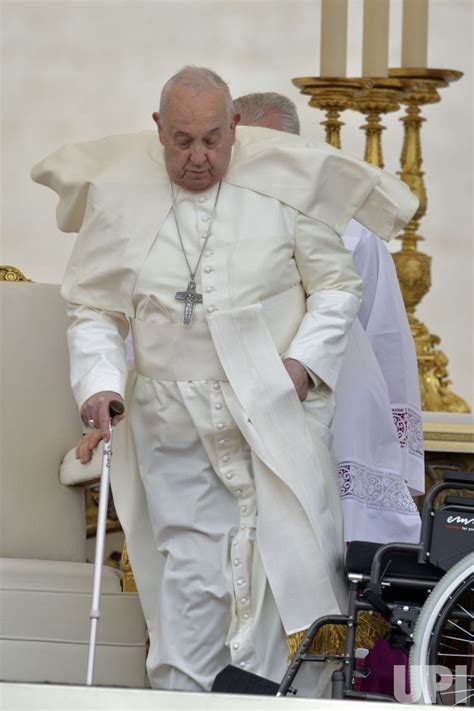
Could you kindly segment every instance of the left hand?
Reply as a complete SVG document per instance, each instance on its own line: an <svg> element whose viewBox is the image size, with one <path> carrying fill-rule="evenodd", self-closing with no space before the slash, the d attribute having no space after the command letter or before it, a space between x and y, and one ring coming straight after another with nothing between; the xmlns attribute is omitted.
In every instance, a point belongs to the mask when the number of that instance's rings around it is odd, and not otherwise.
<svg viewBox="0 0 474 711"><path fill-rule="evenodd" d="M294 385L300 401L304 401L307 396L309 388L310 380L309 376L306 370L299 361L291 358L284 358L283 364L288 374Z"/></svg>
<svg viewBox="0 0 474 711"><path fill-rule="evenodd" d="M91 460L94 451L97 447L103 437L102 432L98 430L95 430L84 435L79 441L76 447L75 453L76 459L80 460L81 464L88 464Z"/></svg>

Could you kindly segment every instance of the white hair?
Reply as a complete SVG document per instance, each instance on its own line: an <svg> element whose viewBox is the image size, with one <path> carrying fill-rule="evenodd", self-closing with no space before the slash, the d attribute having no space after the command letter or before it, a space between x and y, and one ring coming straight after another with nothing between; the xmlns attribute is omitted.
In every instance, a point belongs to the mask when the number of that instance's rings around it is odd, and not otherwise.
<svg viewBox="0 0 474 711"><path fill-rule="evenodd" d="M189 65L184 67L170 78L163 87L160 99L160 115L165 113L169 94L173 87L180 84L190 88L197 93L201 93L210 89L216 89L222 92L225 98L227 113L229 117L234 113L234 108L232 99L229 88L225 81L215 72L207 68Z"/></svg>
<svg viewBox="0 0 474 711"><path fill-rule="evenodd" d="M287 97L276 92L261 92L259 93L253 93L242 96L234 100L234 108L236 112L240 113L241 119L241 123L251 123L264 117L267 113L276 112L280 115L284 129L287 133L300 134L300 123L295 104Z"/></svg>

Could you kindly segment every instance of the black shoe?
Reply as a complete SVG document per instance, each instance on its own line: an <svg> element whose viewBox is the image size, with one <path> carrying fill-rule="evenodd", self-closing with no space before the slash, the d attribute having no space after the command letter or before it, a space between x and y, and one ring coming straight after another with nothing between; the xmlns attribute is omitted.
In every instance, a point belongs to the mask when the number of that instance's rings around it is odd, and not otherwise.
<svg viewBox="0 0 474 711"><path fill-rule="evenodd" d="M255 695L263 695L276 696L280 684L239 668L232 665L227 665L222 671L218 673L211 688L211 692L218 693L227 693Z"/></svg>

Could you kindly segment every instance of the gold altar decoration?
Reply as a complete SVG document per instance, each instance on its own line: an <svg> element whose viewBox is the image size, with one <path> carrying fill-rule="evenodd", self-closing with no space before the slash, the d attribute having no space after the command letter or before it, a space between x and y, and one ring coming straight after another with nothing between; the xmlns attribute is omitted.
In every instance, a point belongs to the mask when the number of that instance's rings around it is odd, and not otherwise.
<svg viewBox="0 0 474 711"><path fill-rule="evenodd" d="M85 487L85 504L86 532L87 538L95 537L96 533L100 491L100 478L98 483L91 483ZM107 533L116 532L122 530L115 508L113 498L110 491L109 496L107 513L106 530Z"/></svg>
<svg viewBox="0 0 474 711"><path fill-rule="evenodd" d="M381 124L380 114L399 110L401 94L405 91L403 83L395 78L378 79L366 78L336 78L304 77L292 79L293 84L300 89L300 93L311 97L308 103L312 107L320 109L326 112L326 119L320 124L325 127L326 141L335 148L341 148L341 129L344 124L339 118L341 113L348 109L360 111L366 115L367 123L364 127L366 138L365 160L383 168L383 161L381 139L381 134L384 128Z"/></svg>
<svg viewBox="0 0 474 711"><path fill-rule="evenodd" d="M385 129L381 122L381 116L390 112L394 112L399 110L405 89L404 84L396 79L385 78L381 79L364 80L364 90L354 96L353 104L351 108L365 115L367 123L360 127L365 131L366 141L365 145L364 160L380 168L384 168L384 164L382 144L382 133Z"/></svg>
<svg viewBox="0 0 474 711"><path fill-rule="evenodd" d="M15 282L32 282L32 280L26 276L17 268L13 266L7 265L0 265L0 281Z"/></svg>
<svg viewBox="0 0 474 711"><path fill-rule="evenodd" d="M326 142L336 148L341 148L341 127L345 124L339 120L340 113L353 107L353 96L362 89L360 82L356 80L341 78L303 77L292 79L293 84L300 89L300 93L311 97L308 103L311 107L320 109L326 112L326 120L320 123L325 127Z"/></svg>
<svg viewBox="0 0 474 711"><path fill-rule="evenodd" d="M123 592L137 592L137 588L128 553L128 549L126 541L125 542L122 550L122 554L120 563L120 567L123 573L121 583L122 588Z"/></svg>
<svg viewBox="0 0 474 711"><path fill-rule="evenodd" d="M421 129L422 123L426 120L421 115L421 105L438 103L441 99L438 89L448 86L450 82L457 80L463 76L462 72L453 70L421 69L403 69L390 69L390 75L401 80L408 90L403 99L406 109L405 115L401 120L404 125L404 141L402 149L400 177L420 199L419 208L401 236L397 237L402 243L401 250L393 254L394 260L417 353L420 381L422 408L426 411L469 412L469 407L466 401L451 391L449 387L450 381L447 368L448 360L445 354L435 347L441 342L439 336L430 333L427 327L416 318L414 314L416 307L431 287L431 257L419 251L416 244L425 239L418 234L419 223L426 213L427 207L427 198L422 168Z"/></svg>
<svg viewBox="0 0 474 711"><path fill-rule="evenodd" d="M469 407L465 400L451 392L446 355L436 347L440 342L440 338L430 333L427 327L414 316L415 309L431 285L431 257L417 250L417 243L425 239L417 233L419 224L427 210L427 199L423 173L420 129L425 120L421 115L421 105L440 102L439 89L462 77L462 72L442 69L402 69L389 69L388 78L304 77L292 79L292 83L305 95L310 96L309 105L325 112L327 118L320 124L325 127L326 141L336 148L341 148L341 129L344 124L340 119L340 114L347 109L359 111L366 116L367 123L362 126L366 138L364 159L378 167L383 167L382 130L381 115L399 110L401 104L406 106L406 113L401 119L404 126L404 139L401 155L401 178L420 199L419 208L399 238L402 242L401 250L393 255L399 281L417 353L422 409L428 411L469 412Z"/></svg>
<svg viewBox="0 0 474 711"><path fill-rule="evenodd" d="M122 591L127 592L137 592L136 584L128 554L127 542L124 540L122 549L119 560L115 551L103 563L120 570L122 575L121 580ZM85 489L86 525L87 538L92 538L96 537L100 489L100 483L91 482ZM106 533L119 532L123 530L117 515L112 492L109 488L109 495L106 526Z"/></svg>

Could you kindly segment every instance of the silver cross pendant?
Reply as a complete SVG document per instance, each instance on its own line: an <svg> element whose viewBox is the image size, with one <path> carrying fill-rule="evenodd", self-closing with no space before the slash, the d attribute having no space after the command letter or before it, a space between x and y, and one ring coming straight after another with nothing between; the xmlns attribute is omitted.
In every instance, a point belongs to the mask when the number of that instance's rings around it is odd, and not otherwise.
<svg viewBox="0 0 474 711"><path fill-rule="evenodd" d="M175 299L180 301L184 301L184 308L183 325L188 326L192 323L195 304L202 303L203 299L202 294L196 292L196 283L192 280L188 283L186 291L176 292Z"/></svg>

